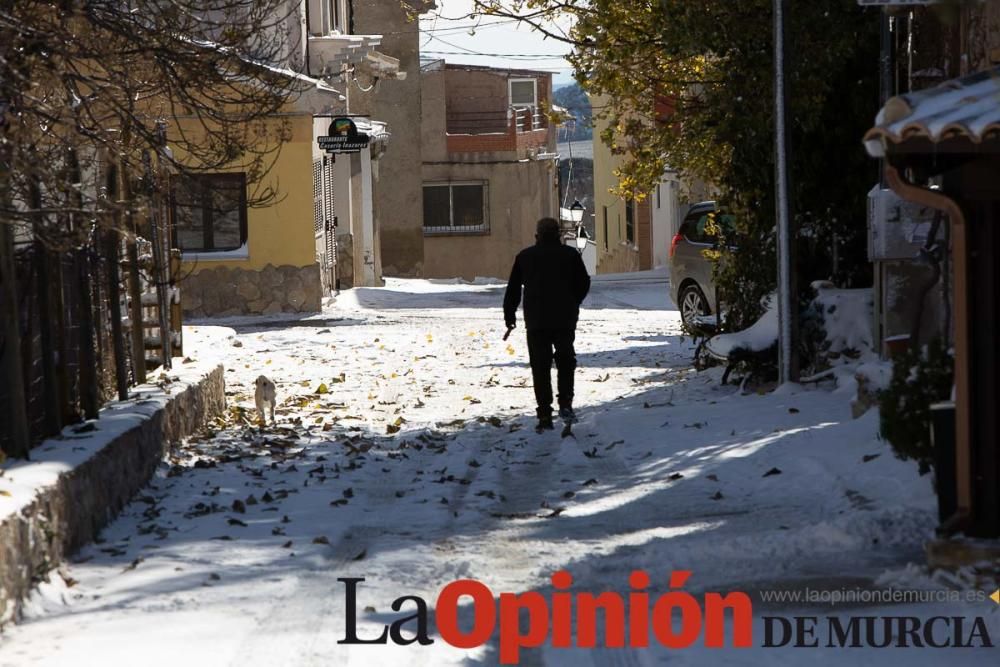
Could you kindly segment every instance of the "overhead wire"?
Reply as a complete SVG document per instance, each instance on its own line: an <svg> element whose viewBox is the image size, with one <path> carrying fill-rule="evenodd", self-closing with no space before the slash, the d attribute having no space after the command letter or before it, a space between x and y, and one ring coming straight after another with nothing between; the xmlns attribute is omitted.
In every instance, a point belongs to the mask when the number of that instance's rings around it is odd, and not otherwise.
<svg viewBox="0 0 1000 667"><path fill-rule="evenodd" d="M520 54L490 53L477 51L448 41L436 36L431 35L429 39L440 42L450 47L458 49L462 52L471 55L508 58L519 59L523 58L534 59L542 59L563 60L567 56L553 53L537 54ZM437 51L440 53L452 53L454 52Z"/></svg>

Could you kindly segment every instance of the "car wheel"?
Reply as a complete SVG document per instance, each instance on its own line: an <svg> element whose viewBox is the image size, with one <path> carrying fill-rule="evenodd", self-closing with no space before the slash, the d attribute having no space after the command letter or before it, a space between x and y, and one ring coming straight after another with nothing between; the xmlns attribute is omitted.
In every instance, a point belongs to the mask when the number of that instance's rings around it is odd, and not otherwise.
<svg viewBox="0 0 1000 667"><path fill-rule="evenodd" d="M683 323L689 328L695 323L695 317L702 315L707 315L709 311L708 301L699 287L695 284L689 284L682 289L679 296L679 309Z"/></svg>

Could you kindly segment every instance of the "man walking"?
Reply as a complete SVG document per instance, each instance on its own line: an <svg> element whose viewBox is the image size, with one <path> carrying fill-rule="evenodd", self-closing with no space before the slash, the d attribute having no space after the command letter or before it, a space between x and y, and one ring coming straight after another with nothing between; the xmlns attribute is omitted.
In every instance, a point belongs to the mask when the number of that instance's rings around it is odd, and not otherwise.
<svg viewBox="0 0 1000 667"><path fill-rule="evenodd" d="M538 430L553 429L551 368L553 357L556 363L559 413L560 418L569 425L576 418L573 409L575 358L574 343L580 305L589 291L590 279L580 255L575 249L561 243L559 223L554 218L543 218L537 222L536 244L521 251L515 259L504 298L504 316L508 331L516 326L516 311L521 301L522 286L524 293L524 316L529 356L537 406Z"/></svg>

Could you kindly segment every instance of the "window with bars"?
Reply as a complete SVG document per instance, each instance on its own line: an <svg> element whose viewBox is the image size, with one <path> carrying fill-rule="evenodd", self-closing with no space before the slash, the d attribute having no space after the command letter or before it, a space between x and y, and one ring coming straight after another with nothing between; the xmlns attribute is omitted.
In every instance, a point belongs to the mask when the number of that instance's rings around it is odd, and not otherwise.
<svg viewBox="0 0 1000 667"><path fill-rule="evenodd" d="M603 231L604 247L606 251L609 247L609 222L608 207L603 205Z"/></svg>
<svg viewBox="0 0 1000 667"><path fill-rule="evenodd" d="M423 185L423 225L425 234L476 234L489 233L487 184L483 182L450 182L452 183L428 184Z"/></svg>
<svg viewBox="0 0 1000 667"><path fill-rule="evenodd" d="M626 201L626 218L625 222L626 240L629 244L635 245L635 201L631 198Z"/></svg>
<svg viewBox="0 0 1000 667"><path fill-rule="evenodd" d="M322 160L315 160L313 163L313 189L314 199L313 203L314 215L314 232L317 234L323 231L324 224L323 205L322 168Z"/></svg>
<svg viewBox="0 0 1000 667"><path fill-rule="evenodd" d="M172 183L171 201L174 241L177 247L186 252L220 252L238 249L246 243L247 235L246 175L242 173L212 173L176 177Z"/></svg>
<svg viewBox="0 0 1000 667"><path fill-rule="evenodd" d="M335 182L333 165L334 164L332 156L324 156L323 160L324 190L324 196L323 200L325 221L329 224L332 236L334 228L337 226L337 213L335 205Z"/></svg>

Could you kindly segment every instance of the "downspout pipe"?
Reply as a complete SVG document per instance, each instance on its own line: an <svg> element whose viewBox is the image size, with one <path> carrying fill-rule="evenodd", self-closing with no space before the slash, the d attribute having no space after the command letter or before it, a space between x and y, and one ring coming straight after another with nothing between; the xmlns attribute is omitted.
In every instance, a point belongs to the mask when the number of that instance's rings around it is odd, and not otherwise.
<svg viewBox="0 0 1000 667"><path fill-rule="evenodd" d="M956 437L957 510L954 516L944 522L939 529L946 533L960 532L971 523L972 514L971 429L971 404L969 356L969 325L968 321L969 303L968 279L963 260L960 269L954 272L954 311L962 315L954 318ZM938 191L914 185L904 179L897 168L887 163L885 170L886 181L891 189L903 199L942 211L947 215L952 226L952 243L956 259L967 257L967 227L962 209L955 200Z"/></svg>
<svg viewBox="0 0 1000 667"><path fill-rule="evenodd" d="M312 77L311 70L309 48L310 22L310 13L309 4L308 0L304 4L306 26L303 32L303 37L305 41L305 63L307 76Z"/></svg>

